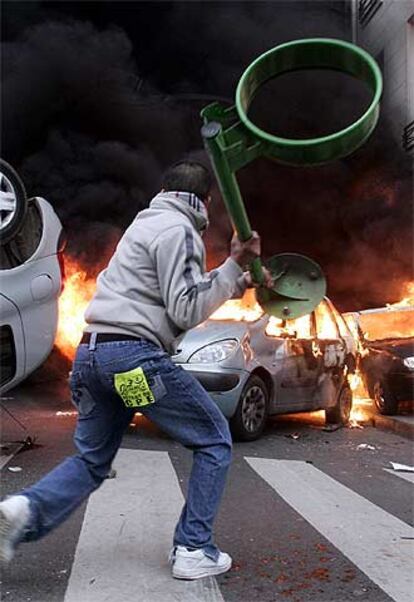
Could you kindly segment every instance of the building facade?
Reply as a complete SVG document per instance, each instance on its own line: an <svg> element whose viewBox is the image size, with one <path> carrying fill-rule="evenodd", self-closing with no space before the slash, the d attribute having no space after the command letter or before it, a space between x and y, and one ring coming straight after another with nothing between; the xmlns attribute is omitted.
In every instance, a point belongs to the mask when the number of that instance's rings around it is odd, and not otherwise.
<svg viewBox="0 0 414 602"><path fill-rule="evenodd" d="M383 72L384 78L384 90L382 102L382 108L390 123L393 136L406 152L412 155L414 165L414 0L353 0L353 38L356 43L367 50L378 62Z"/></svg>

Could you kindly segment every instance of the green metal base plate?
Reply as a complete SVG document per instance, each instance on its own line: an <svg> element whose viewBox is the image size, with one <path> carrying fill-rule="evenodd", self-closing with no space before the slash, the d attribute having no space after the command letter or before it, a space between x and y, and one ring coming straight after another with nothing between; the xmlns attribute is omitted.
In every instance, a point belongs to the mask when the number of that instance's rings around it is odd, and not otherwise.
<svg viewBox="0 0 414 602"><path fill-rule="evenodd" d="M326 294L326 281L320 266L312 260L302 255L296 254L280 254L273 257L264 264L270 270L274 279L274 288L270 289L262 287L258 289L256 295L259 303L266 313L284 320L295 319L311 312L320 302Z"/></svg>

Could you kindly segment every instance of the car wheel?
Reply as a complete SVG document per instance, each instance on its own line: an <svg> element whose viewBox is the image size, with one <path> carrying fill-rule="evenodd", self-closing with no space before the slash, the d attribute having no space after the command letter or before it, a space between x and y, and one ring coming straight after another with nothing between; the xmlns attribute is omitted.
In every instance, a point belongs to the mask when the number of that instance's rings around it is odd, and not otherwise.
<svg viewBox="0 0 414 602"><path fill-rule="evenodd" d="M372 388L372 394L374 401L376 407L379 413L385 415L393 414L397 413L398 409L398 403L395 397L392 393L386 382L380 380L376 380Z"/></svg>
<svg viewBox="0 0 414 602"><path fill-rule="evenodd" d="M269 392L264 382L259 376L254 375L249 378L244 387L234 416L230 420L230 428L235 439L243 441L252 441L260 437L263 431L266 422L268 407Z"/></svg>
<svg viewBox="0 0 414 602"><path fill-rule="evenodd" d="M325 415L326 423L331 424L340 424L345 425L349 422L352 406L352 391L348 383L344 383L339 392L335 406L331 408L325 409Z"/></svg>
<svg viewBox="0 0 414 602"><path fill-rule="evenodd" d="M11 240L19 231L23 225L27 209L27 199L24 186L20 178L14 169L6 162L0 159L0 238L1 244L5 244Z"/></svg>

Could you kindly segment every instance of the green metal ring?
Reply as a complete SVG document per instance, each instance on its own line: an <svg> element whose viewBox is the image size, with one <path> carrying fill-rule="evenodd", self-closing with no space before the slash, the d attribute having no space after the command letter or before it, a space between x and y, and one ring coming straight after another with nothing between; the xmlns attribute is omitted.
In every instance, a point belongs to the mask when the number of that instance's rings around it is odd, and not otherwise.
<svg viewBox="0 0 414 602"><path fill-rule="evenodd" d="M238 84L236 92L236 108L242 123L264 144L264 154L285 163L295 165L312 165L325 163L348 155L365 142L376 125L379 114L379 104L382 91L382 75L377 63L368 53L353 44L337 39L314 38L294 41L277 46L258 57L244 72ZM287 72L314 68L331 69L347 73L366 83L374 94L369 107L361 117L349 126L337 132L323 137L308 139L292 139L275 136L257 127L248 117L248 111L252 101L259 88L270 79Z"/></svg>

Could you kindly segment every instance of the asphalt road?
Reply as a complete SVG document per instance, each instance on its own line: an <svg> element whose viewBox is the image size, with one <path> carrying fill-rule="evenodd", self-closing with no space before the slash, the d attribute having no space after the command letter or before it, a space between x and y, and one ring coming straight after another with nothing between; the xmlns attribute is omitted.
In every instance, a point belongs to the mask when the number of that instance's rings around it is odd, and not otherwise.
<svg viewBox="0 0 414 602"><path fill-rule="evenodd" d="M301 415L271 421L261 441L236 445L226 491L216 525L216 542L234 557L233 569L225 575L195 583L171 580L166 560L173 526L183 500L192 454L176 444L139 416L126 434L116 463L117 478L108 481L57 530L39 542L21 545L12 564L1 573L1 599L5 602L222 602L305 602L385 601L408 602L414 599L413 560L413 474L388 471L390 461L413 465L412 441L371 427L324 432L319 418ZM39 478L73 450L71 436L75 422L65 384L24 386L13 392L2 402L26 428L26 432L2 410L2 442L17 440L34 436L36 445L13 456L2 469L2 496L18 490ZM374 449L359 446L366 443Z"/></svg>

